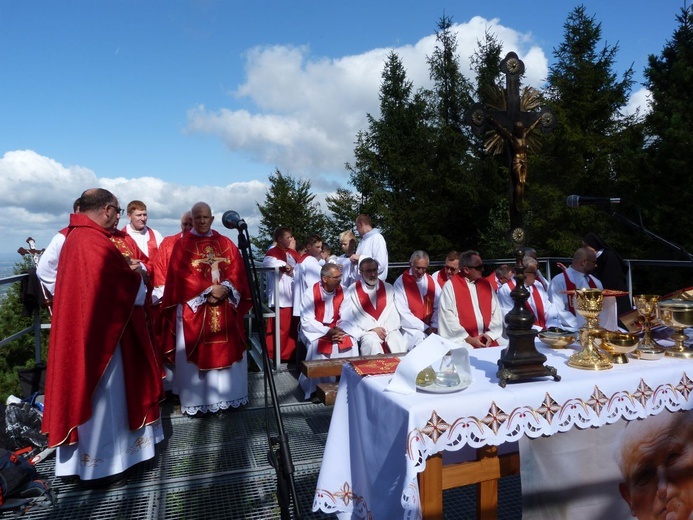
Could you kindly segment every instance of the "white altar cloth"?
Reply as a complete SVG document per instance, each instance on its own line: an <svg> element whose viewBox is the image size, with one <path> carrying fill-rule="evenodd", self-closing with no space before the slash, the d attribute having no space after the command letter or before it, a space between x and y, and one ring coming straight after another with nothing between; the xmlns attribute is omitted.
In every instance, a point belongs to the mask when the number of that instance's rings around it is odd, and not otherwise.
<svg viewBox="0 0 693 520"><path fill-rule="evenodd" d="M439 452L460 450L463 446L479 447L516 441L523 436L535 438L579 428L599 427L623 419L631 420L659 413L693 408L693 383L688 374L693 375L693 361L667 357L657 361L634 360L606 371L590 371L575 369L565 364L574 349L553 350L538 342L538 349L548 357L546 364L557 368L561 381L545 378L533 382L509 383L506 388L499 388L496 374L501 348L476 349L469 354L474 383L460 392L448 394L430 394L419 391L411 396L384 391L392 375L360 377L348 363L342 373L313 504L313 511L340 513L339 518L396 518L419 519L421 515L417 474L424 470L427 458Z"/></svg>

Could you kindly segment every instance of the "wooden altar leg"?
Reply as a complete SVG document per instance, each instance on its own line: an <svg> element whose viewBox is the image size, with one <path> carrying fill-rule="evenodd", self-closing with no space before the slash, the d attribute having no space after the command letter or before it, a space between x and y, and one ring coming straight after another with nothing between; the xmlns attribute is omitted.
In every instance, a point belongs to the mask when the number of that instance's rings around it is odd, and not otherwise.
<svg viewBox="0 0 693 520"><path fill-rule="evenodd" d="M497 478L502 475L499 474L495 479L483 481L476 484L477 496L477 518L480 520L497 520L498 482ZM477 461L490 461L487 459L493 459L494 464L498 462L498 448L495 446L485 446L477 450Z"/></svg>
<svg viewBox="0 0 693 520"><path fill-rule="evenodd" d="M422 513L423 520L443 520L443 466L441 454L437 454L427 459L425 470L419 474L419 488Z"/></svg>

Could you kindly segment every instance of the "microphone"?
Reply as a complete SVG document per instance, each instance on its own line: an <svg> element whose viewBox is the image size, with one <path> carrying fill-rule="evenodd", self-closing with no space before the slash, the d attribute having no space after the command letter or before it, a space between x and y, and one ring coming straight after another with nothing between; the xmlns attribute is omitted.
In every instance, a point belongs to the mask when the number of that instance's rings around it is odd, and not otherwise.
<svg viewBox="0 0 693 520"><path fill-rule="evenodd" d="M228 210L223 214L222 219L222 223L225 227L229 229L246 230L247 226L246 222L241 218L239 213L232 210Z"/></svg>
<svg viewBox="0 0 693 520"><path fill-rule="evenodd" d="M566 203L569 208L577 208L581 206L593 205L598 206L604 206L612 204L620 204L622 199L619 197L589 197L574 195L568 195Z"/></svg>

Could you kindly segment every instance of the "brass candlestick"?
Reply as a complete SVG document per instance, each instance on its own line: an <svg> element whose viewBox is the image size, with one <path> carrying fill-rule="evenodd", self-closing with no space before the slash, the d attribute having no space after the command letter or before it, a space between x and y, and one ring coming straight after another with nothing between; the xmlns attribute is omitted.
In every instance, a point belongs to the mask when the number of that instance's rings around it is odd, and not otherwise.
<svg viewBox="0 0 693 520"><path fill-rule="evenodd" d="M683 329L693 326L693 301L681 299L673 299L658 302L659 316L661 323L675 330L670 337L674 341L675 346L665 349L668 356L687 358L693 358L693 350L686 347L684 342L688 337L683 333Z"/></svg>
<svg viewBox="0 0 693 520"><path fill-rule="evenodd" d="M579 340L583 350L574 354L568 359L567 364L575 368L590 370L603 370L612 368L613 364L606 356L598 351L596 341L600 339L605 330L599 324L599 315L603 308L603 293L601 289L577 289L575 293L575 311L585 318L585 324L579 329Z"/></svg>

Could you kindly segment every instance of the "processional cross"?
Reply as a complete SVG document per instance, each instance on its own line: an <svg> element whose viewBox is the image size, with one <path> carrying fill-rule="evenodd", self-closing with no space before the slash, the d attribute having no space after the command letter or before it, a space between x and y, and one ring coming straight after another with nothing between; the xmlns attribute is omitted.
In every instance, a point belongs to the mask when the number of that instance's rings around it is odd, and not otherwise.
<svg viewBox="0 0 693 520"><path fill-rule="evenodd" d="M538 91L527 86L520 95L520 79L525 70L524 64L514 52L509 52L499 66L507 79L505 93L499 88L494 100L489 104L477 103L471 107L465 119L477 135L484 138L486 152L496 154L504 151L508 154L512 188L510 208L510 220L513 241L518 244L524 243L523 218L523 201L528 171L528 150L536 151L540 146L540 141L532 134L535 129L539 129L544 133L549 133L557 123L554 115L548 107L539 106Z"/></svg>
<svg viewBox="0 0 693 520"><path fill-rule="evenodd" d="M515 277L517 284L510 294L515 304L505 317L509 346L503 350L499 359L497 376L501 387L505 387L508 382L530 381L547 376L557 381L561 379L554 367L545 366L546 356L537 351L534 342L536 332L532 327L535 317L525 306L530 294L524 283L525 278L523 260L524 252L520 247L524 245L525 237L523 226L523 201L528 171L528 150L538 150L540 143L531 133L538 128L544 133L550 132L556 124L555 116L548 107L540 107L538 93L535 89L526 87L520 95L520 79L525 70L524 64L514 52L509 52L500 64L501 70L506 75L506 90L496 89L490 103L473 105L464 119L477 135L484 138L484 145L487 153L500 153L505 150L509 158L509 166L512 188L510 210L511 237L516 249Z"/></svg>

